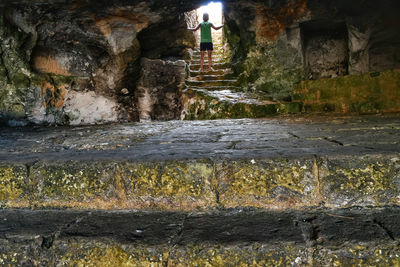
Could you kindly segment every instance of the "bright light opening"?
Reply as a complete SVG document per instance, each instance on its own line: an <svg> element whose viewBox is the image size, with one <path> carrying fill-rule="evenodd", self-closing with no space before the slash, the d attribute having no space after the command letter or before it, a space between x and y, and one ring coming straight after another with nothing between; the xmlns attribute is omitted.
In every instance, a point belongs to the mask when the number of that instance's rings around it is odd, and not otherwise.
<svg viewBox="0 0 400 267"><path fill-rule="evenodd" d="M198 9L197 10L197 14L200 21L201 23L202 21L203 15L204 13L208 13L209 15L209 22L213 23L216 27L217 26L223 23L222 10L222 3L220 2L211 2L207 5L203 6Z"/></svg>

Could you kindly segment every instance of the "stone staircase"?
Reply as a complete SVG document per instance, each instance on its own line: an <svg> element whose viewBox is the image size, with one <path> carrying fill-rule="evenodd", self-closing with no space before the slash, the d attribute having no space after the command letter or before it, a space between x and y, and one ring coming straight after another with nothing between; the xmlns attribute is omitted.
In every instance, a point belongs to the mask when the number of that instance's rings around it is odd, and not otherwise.
<svg viewBox="0 0 400 267"><path fill-rule="evenodd" d="M399 266L400 262L400 133L399 117L370 116L357 118L320 118L310 122L308 118L257 120L174 121L73 127L0 129L0 266L196 266L296 266ZM273 114L293 112L301 107L301 103L276 103L267 95L253 94L242 91L224 55L221 39L216 36L214 58L214 71L199 73L200 51L193 52L183 95L184 119L251 118L269 116Z"/></svg>
<svg viewBox="0 0 400 267"><path fill-rule="evenodd" d="M301 112L302 107L302 103L284 103L273 101L271 96L260 92L254 93L244 91L233 72L227 54L224 49L221 31L213 31L214 49L212 58L214 71L208 71L200 72L200 61L201 53L198 47L192 54L191 59L188 63L189 67L188 76L185 82L186 87L183 92L183 110L181 119L197 120L202 119L254 118L260 118L269 116L280 113L296 113ZM208 57L206 52L204 59L204 69L207 70L208 66Z"/></svg>

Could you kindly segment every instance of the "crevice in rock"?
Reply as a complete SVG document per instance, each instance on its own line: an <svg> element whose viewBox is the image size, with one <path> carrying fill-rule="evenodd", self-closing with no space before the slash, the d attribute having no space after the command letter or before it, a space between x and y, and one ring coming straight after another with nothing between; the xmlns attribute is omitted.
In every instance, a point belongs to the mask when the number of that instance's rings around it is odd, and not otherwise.
<svg viewBox="0 0 400 267"><path fill-rule="evenodd" d="M389 229L381 222L375 218L374 217L373 222L377 225L382 229L384 230L386 234L391 238L389 239L395 240L394 236L392 232L393 231L389 231L391 230Z"/></svg>
<svg viewBox="0 0 400 267"><path fill-rule="evenodd" d="M291 132L288 132L288 134L297 139L299 139L301 138L297 135Z"/></svg>
<svg viewBox="0 0 400 267"><path fill-rule="evenodd" d="M187 219L190 214L186 214L188 215L184 215L181 222L178 224L181 226L179 226L175 235L171 237L168 243L170 247L171 248L175 247L181 241L183 236L183 232L185 227L185 223Z"/></svg>
<svg viewBox="0 0 400 267"><path fill-rule="evenodd" d="M333 139L329 137L323 137L323 139L329 142L331 142L337 144L341 146L343 146L345 145L341 142L337 140Z"/></svg>
<svg viewBox="0 0 400 267"><path fill-rule="evenodd" d="M309 216L300 218L295 222L295 226L301 227L300 228L305 242L309 247L313 247L317 245L317 242L319 238L320 228L319 230L319 226L315 221L319 218L315 215L313 216Z"/></svg>

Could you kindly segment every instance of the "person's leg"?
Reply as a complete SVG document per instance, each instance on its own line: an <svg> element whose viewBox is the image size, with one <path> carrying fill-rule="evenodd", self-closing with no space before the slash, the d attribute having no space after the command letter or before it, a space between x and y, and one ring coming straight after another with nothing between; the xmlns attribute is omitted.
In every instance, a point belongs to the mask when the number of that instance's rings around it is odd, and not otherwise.
<svg viewBox="0 0 400 267"><path fill-rule="evenodd" d="M207 53L208 51L208 70L212 70L212 50L208 50Z"/></svg>
<svg viewBox="0 0 400 267"><path fill-rule="evenodd" d="M204 55L205 51L201 51L200 66L200 71L204 71L203 66L204 59Z"/></svg>

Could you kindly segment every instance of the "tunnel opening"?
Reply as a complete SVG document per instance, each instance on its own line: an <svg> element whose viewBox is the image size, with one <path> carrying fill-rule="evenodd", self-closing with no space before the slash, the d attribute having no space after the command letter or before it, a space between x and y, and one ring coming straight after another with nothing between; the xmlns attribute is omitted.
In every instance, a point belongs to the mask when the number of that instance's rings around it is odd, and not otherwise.
<svg viewBox="0 0 400 267"><path fill-rule="evenodd" d="M224 20L223 13L223 6L222 2L216 2L212 1L196 9L189 12L185 13L185 19L189 28L194 28L203 21L203 14L208 12L209 16L209 22L210 22L217 26L223 24ZM222 36L223 36L222 32L213 31L213 41L222 41ZM196 41L196 46L198 49L200 42L200 31L196 31L194 34Z"/></svg>

